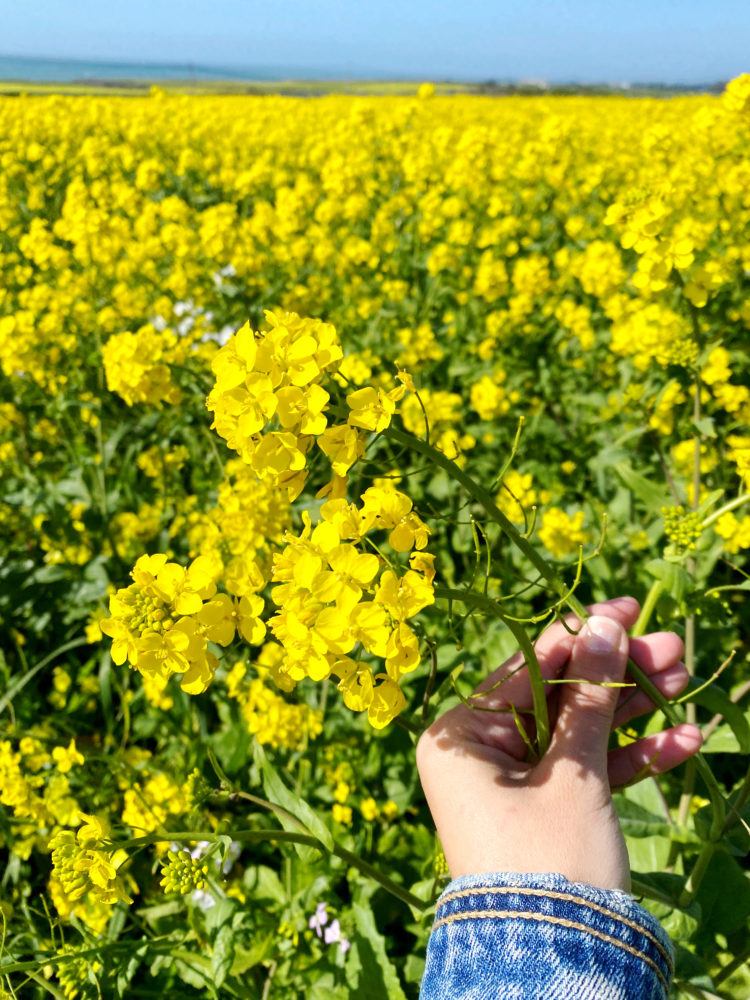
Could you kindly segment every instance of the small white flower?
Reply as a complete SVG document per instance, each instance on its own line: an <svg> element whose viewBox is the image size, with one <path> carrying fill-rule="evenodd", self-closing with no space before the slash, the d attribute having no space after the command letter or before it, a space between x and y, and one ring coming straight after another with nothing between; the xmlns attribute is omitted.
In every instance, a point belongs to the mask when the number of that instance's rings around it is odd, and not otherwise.
<svg viewBox="0 0 750 1000"><path fill-rule="evenodd" d="M202 857L207 851L211 844L209 841L203 840L198 842L190 853L191 857L196 860Z"/></svg>
<svg viewBox="0 0 750 1000"><path fill-rule="evenodd" d="M193 904L203 911L207 910L216 905L216 901L211 893L205 890L197 889L192 892L191 897Z"/></svg>
<svg viewBox="0 0 750 1000"><path fill-rule="evenodd" d="M324 940L326 944L338 943L340 952L344 955L351 945L350 941L342 935L339 920L335 919L325 928L324 935Z"/></svg>
<svg viewBox="0 0 750 1000"><path fill-rule="evenodd" d="M228 874L231 870L235 862L241 853L242 847L240 843L232 840L227 850L221 869L224 874Z"/></svg>
<svg viewBox="0 0 750 1000"><path fill-rule="evenodd" d="M314 930L318 937L323 937L322 928L328 923L327 904L323 902L317 905L315 912L309 919L308 924L309 928Z"/></svg>

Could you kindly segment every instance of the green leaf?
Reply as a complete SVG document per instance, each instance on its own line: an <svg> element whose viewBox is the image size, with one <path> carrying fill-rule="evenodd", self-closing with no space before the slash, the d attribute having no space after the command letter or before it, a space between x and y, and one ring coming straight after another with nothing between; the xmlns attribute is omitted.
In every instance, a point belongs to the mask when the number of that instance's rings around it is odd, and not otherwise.
<svg viewBox="0 0 750 1000"><path fill-rule="evenodd" d="M355 903L352 909L354 915L357 931L352 942L352 954L347 965L347 976L352 992L361 1000L406 1000L396 969L388 958L384 939L377 929L373 915L369 908L361 903Z"/></svg>
<svg viewBox="0 0 750 1000"><path fill-rule="evenodd" d="M737 738L729 725L724 724L717 727L710 735L702 747L702 753L725 753L736 754L741 752Z"/></svg>
<svg viewBox="0 0 750 1000"><path fill-rule="evenodd" d="M626 834L627 847L632 869L637 873L658 871L666 866L671 850L671 840L666 836L633 836ZM666 823L666 818L663 811L663 804L654 779L647 779L624 789L613 797L617 809L626 812L628 807L622 805L623 800L636 805L651 816L656 823Z"/></svg>
<svg viewBox="0 0 750 1000"><path fill-rule="evenodd" d="M737 705L731 701L727 695L720 687L715 685L704 688L686 699L706 708L714 714L720 714L731 729L736 739L739 751L744 754L750 753L750 725L744 711ZM693 688L698 688L706 681L696 677L691 680L688 690L688 694Z"/></svg>
<svg viewBox="0 0 750 1000"><path fill-rule="evenodd" d="M334 977L332 973L328 972L320 976L314 982L305 984L305 1000L349 1000L351 994L342 986L336 986Z"/></svg>
<svg viewBox="0 0 750 1000"><path fill-rule="evenodd" d="M676 908L663 915L655 914L659 919L663 928L668 934L672 940L678 940L685 943L693 937L700 925L700 909L696 908L697 913L691 913Z"/></svg>
<svg viewBox="0 0 750 1000"><path fill-rule="evenodd" d="M750 912L750 873L744 871L735 860L722 850L718 850L710 862L696 897L702 912L702 929L707 933L717 932L726 935L746 927Z"/></svg>
<svg viewBox="0 0 750 1000"><path fill-rule="evenodd" d="M217 996L213 988L211 972L211 964L207 958L195 952L175 949L165 958L170 968L172 967L180 979L188 985L199 991L204 996ZM210 990L207 995L205 990Z"/></svg>
<svg viewBox="0 0 750 1000"><path fill-rule="evenodd" d="M177 900L173 900L164 903L139 908L139 917L152 924L155 925L161 920L174 915L179 912L184 912L184 903Z"/></svg>
<svg viewBox="0 0 750 1000"><path fill-rule="evenodd" d="M219 857L222 865L227 861L232 845L232 838L228 835L224 834L219 836L218 841L219 845L218 850Z"/></svg>
<svg viewBox="0 0 750 1000"><path fill-rule="evenodd" d="M656 899L672 908L677 907L681 895L685 888L686 876L664 872L641 872L633 882L632 890L635 897L643 896L649 899Z"/></svg>
<svg viewBox="0 0 750 1000"><path fill-rule="evenodd" d="M626 837L643 838L656 836L665 837L679 843L696 843L700 840L691 830L668 823L664 817L654 814L637 803L617 797L616 807L620 821L620 825Z"/></svg>
<svg viewBox="0 0 750 1000"><path fill-rule="evenodd" d="M653 559L646 564L645 568L650 574L663 583L665 591L677 602L681 601L691 584L691 577L680 564L661 559Z"/></svg>
<svg viewBox="0 0 750 1000"><path fill-rule="evenodd" d="M703 437L713 438L717 437L716 433L714 421L711 417L704 417L697 420L692 421L693 425Z"/></svg>
<svg viewBox="0 0 750 1000"><path fill-rule="evenodd" d="M214 935L224 926L231 923L233 917L237 910L237 904L235 900L228 898L223 898L204 912L203 918L206 930Z"/></svg>
<svg viewBox="0 0 750 1000"><path fill-rule="evenodd" d="M256 900L265 900L273 902L281 906L285 905L287 898L287 894L276 871L264 864L247 869L243 877L243 885L248 895Z"/></svg>
<svg viewBox="0 0 750 1000"><path fill-rule="evenodd" d="M247 763L249 751L250 736L246 729L233 726L218 733L211 738L211 744L221 765L226 771L228 775L235 775Z"/></svg>
<svg viewBox="0 0 750 1000"><path fill-rule="evenodd" d="M330 853L334 846L332 834L320 818L303 799L287 787L271 764L260 745L256 744L254 752L263 776L263 786L270 803L282 808L275 812L283 828L290 831L305 832L315 837ZM318 852L313 848L303 844L294 844L298 854L304 862L311 863L318 859Z"/></svg>
<svg viewBox="0 0 750 1000"><path fill-rule="evenodd" d="M240 976L247 971L262 962L271 955L277 940L276 932L270 932L264 936L254 933L251 946L247 948L235 948L234 959L231 969L232 976Z"/></svg>
<svg viewBox="0 0 750 1000"><path fill-rule="evenodd" d="M718 501L723 498L725 491L720 489L710 492L703 500L697 510L697 513L703 517L705 517Z"/></svg>
<svg viewBox="0 0 750 1000"><path fill-rule="evenodd" d="M122 966L117 969L116 986L118 998L127 996L128 990L135 975L143 963L148 953L149 946L147 942L128 955Z"/></svg>
<svg viewBox="0 0 750 1000"><path fill-rule="evenodd" d="M423 955L410 954L406 959L404 966L404 977L408 983L412 983L418 986L423 978L425 967L425 959Z"/></svg>
<svg viewBox="0 0 750 1000"><path fill-rule="evenodd" d="M620 462L614 465L614 470L621 480L644 505L649 511L657 510L667 502L667 494L664 486L653 483L635 471L628 462Z"/></svg>
<svg viewBox="0 0 750 1000"><path fill-rule="evenodd" d="M217 987L221 987L230 971L234 960L234 929L230 923L226 923L219 930L213 942L211 961L211 969L214 983Z"/></svg>

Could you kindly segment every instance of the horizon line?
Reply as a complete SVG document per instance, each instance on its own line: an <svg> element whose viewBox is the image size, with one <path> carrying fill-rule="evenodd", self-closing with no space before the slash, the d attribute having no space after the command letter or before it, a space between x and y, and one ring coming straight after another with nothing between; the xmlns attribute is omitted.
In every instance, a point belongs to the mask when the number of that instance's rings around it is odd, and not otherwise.
<svg viewBox="0 0 750 1000"><path fill-rule="evenodd" d="M323 82L338 80L416 82L492 84L499 86L568 86L591 87L603 86L617 89L659 87L679 89L712 90L727 83L731 76L690 82L660 79L598 79L585 82L574 77L544 76L540 74L520 76L463 76L435 74L400 74L373 69L355 70L332 69L326 72L307 66L290 66L295 72L295 80ZM116 58L105 56L79 56L36 54L0 51L0 59L87 65L93 63L114 68L123 67L162 68L192 72L201 71L215 75L230 74L233 80L251 82L284 82L290 79L288 70L282 74L280 67L271 65L239 66L228 63L205 63L189 59L175 61L138 58ZM261 73L262 77L252 77L251 73Z"/></svg>

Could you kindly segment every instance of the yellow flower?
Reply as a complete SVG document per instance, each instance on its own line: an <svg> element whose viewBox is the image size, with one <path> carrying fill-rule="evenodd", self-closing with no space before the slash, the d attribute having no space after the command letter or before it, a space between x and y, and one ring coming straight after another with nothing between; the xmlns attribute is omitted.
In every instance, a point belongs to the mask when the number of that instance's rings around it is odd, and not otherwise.
<svg viewBox="0 0 750 1000"><path fill-rule="evenodd" d="M351 807L342 805L337 802L332 806L332 812L333 820L337 823L347 826L351 825L353 816Z"/></svg>
<svg viewBox="0 0 750 1000"><path fill-rule="evenodd" d="M299 434L321 435L327 426L327 420L323 412L330 398L329 393L319 385L314 384L302 389L292 386L279 389L277 395L279 420L282 426Z"/></svg>
<svg viewBox="0 0 750 1000"><path fill-rule="evenodd" d="M392 721L406 707L406 701L402 691L396 682L386 675L377 675L376 680L381 681L374 687L372 700L368 708L368 720L374 729L382 729Z"/></svg>
<svg viewBox="0 0 750 1000"><path fill-rule="evenodd" d="M71 740L67 748L55 747L52 751L52 757L58 770L63 774L69 772L75 765L84 763L84 758L81 753L77 750L74 739Z"/></svg>
<svg viewBox="0 0 750 1000"><path fill-rule="evenodd" d="M345 782L339 781L336 786L333 793L334 800L342 804L346 802L351 790L349 785Z"/></svg>
<svg viewBox="0 0 750 1000"><path fill-rule="evenodd" d="M387 393L382 390L371 387L364 387L347 395L346 400L351 411L348 417L348 423L352 426L379 433L387 428L396 409L396 398L394 393Z"/></svg>
<svg viewBox="0 0 750 1000"><path fill-rule="evenodd" d="M317 439L318 446L330 460L334 473L339 476L345 476L351 467L364 453L364 441L356 429L347 425L338 425L326 429Z"/></svg>
<svg viewBox="0 0 750 1000"><path fill-rule="evenodd" d="M123 850L110 851L103 848L101 844L108 834L106 826L99 818L81 813L80 817L81 827L75 835L70 830L59 830L50 840L49 844L52 856L53 872L69 899L73 901L89 894L97 901L111 905L119 901L127 903L131 901L125 889L123 879L118 873L120 868L128 858Z"/></svg>
<svg viewBox="0 0 750 1000"><path fill-rule="evenodd" d="M387 570L381 576L379 585L375 594L375 601L384 606L395 620L401 622L414 616L421 610L434 602L434 593L431 584L422 576L412 570L407 570L403 577L399 578L391 570Z"/></svg>
<svg viewBox="0 0 750 1000"><path fill-rule="evenodd" d="M372 674L367 664L344 657L335 661L332 667L333 674L339 678L339 689L342 693L345 706L354 711L359 712L367 710L372 702L374 683Z"/></svg>
<svg viewBox="0 0 750 1000"><path fill-rule="evenodd" d="M387 800L382 807L382 814L387 820L391 821L397 817L399 813L398 805L392 800Z"/></svg>
<svg viewBox="0 0 750 1000"><path fill-rule="evenodd" d="M587 539L587 533L583 530L584 514L581 510L577 512L571 517L560 508L551 507L543 512L541 526L538 533L540 540L545 547L554 557L559 558L577 551L579 546L585 543Z"/></svg>
<svg viewBox="0 0 750 1000"><path fill-rule="evenodd" d="M363 819L368 822L374 821L379 816L379 808L374 798L368 797L360 802L360 809Z"/></svg>
<svg viewBox="0 0 750 1000"><path fill-rule="evenodd" d="M471 405L482 420L490 420L507 412L510 408L510 403L503 388L493 379L486 375L472 385L470 392Z"/></svg>
<svg viewBox="0 0 750 1000"><path fill-rule="evenodd" d="M735 554L741 550L750 548L750 515L746 515L740 519L731 512L727 512L719 517L713 526L715 531L724 541L726 551L731 554Z"/></svg>
<svg viewBox="0 0 750 1000"><path fill-rule="evenodd" d="M410 627L401 621L389 636L386 646L386 669L389 676L396 681L405 673L412 672L420 663L419 643L418 638Z"/></svg>
<svg viewBox="0 0 750 1000"><path fill-rule="evenodd" d="M359 553L353 545L345 543L334 547L326 556L330 570L321 570L312 581L310 590L314 597L323 602L335 602L342 612L350 608L360 600L363 590L373 579L377 573L379 566L378 557L371 553Z"/></svg>

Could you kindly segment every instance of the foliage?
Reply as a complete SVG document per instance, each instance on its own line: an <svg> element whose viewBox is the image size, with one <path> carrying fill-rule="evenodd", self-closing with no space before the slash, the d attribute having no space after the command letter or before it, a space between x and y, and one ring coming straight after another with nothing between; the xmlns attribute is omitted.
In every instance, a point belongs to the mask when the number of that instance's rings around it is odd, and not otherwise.
<svg viewBox="0 0 750 1000"><path fill-rule="evenodd" d="M630 592L644 604L636 633L662 626L683 633L690 693L613 738L623 743L672 719L698 720L707 736L705 755L679 773L643 781L616 795L638 892L677 941L677 995L747 996L750 719L745 705L750 471L748 332L750 77L737 78L721 99L517 98L440 97L427 85L414 97L292 99L196 96L0 98L0 467L0 670L0 835L6 852L0 973L8 996L88 996L417 997L433 901L446 875L414 769L414 736L521 644L533 677L532 629L582 602ZM542 679L535 676L535 754L545 750Z"/></svg>

